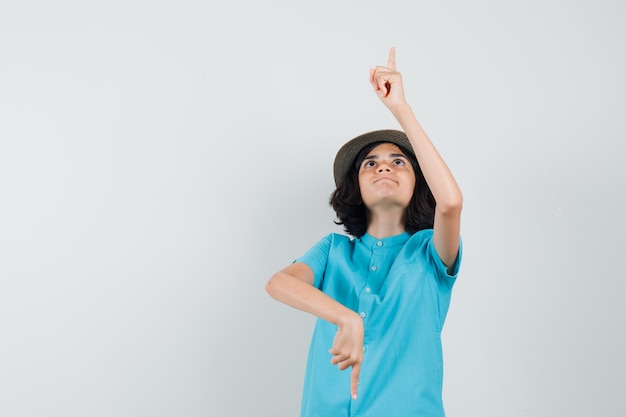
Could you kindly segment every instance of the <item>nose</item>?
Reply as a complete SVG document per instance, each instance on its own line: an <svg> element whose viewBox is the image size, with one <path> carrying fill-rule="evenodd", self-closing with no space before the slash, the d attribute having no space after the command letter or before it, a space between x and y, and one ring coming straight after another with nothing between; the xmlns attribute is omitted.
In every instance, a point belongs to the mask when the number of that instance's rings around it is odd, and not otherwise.
<svg viewBox="0 0 626 417"><path fill-rule="evenodd" d="M388 164L386 163L381 163L379 166L378 172L380 173L383 172L391 172L391 170Z"/></svg>

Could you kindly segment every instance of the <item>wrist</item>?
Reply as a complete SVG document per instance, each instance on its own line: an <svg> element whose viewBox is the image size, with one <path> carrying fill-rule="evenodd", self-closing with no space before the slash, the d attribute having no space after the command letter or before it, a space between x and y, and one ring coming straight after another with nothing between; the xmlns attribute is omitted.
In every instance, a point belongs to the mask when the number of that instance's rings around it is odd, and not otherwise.
<svg viewBox="0 0 626 417"><path fill-rule="evenodd" d="M338 316L335 324L339 327L353 327L357 323L362 321L361 317L355 312L347 308Z"/></svg>
<svg viewBox="0 0 626 417"><path fill-rule="evenodd" d="M399 103L391 107L389 107L389 109L395 118L399 120L407 116L409 116L413 114L413 113L412 109L408 103L404 101L404 102Z"/></svg>

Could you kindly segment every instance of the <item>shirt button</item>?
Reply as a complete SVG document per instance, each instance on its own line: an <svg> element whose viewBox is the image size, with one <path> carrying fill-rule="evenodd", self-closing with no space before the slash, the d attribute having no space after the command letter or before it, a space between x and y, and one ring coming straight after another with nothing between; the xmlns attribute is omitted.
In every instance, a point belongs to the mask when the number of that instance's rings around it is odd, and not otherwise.
<svg viewBox="0 0 626 417"><path fill-rule="evenodd" d="M377 268L375 265L371 267L372 272L373 271L376 271L377 269Z"/></svg>
<svg viewBox="0 0 626 417"><path fill-rule="evenodd" d="M379 247L383 245L383 242L382 241L378 241L377 243L377 247L378 245Z"/></svg>
<svg viewBox="0 0 626 417"><path fill-rule="evenodd" d="M365 316L366 318L366 313L365 312L361 312L360 315L360 317L364 318Z"/></svg>
<svg viewBox="0 0 626 417"><path fill-rule="evenodd" d="M364 353L365 353L367 349L364 345L363 348L364 349L362 349Z"/></svg>
<svg viewBox="0 0 626 417"><path fill-rule="evenodd" d="M370 291L372 290L368 287L364 290L368 293L372 292Z"/></svg>

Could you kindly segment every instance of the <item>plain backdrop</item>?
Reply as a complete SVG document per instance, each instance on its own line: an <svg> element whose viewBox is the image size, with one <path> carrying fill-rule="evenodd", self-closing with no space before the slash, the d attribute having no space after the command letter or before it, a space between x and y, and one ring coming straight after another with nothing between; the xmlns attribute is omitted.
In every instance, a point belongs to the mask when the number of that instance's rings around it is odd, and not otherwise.
<svg viewBox="0 0 626 417"><path fill-rule="evenodd" d="M0 0L0 415L4 417L136 416L297 417L304 367L314 318L273 301L263 290L267 279L329 232L341 232L326 201L333 188L332 161L342 143L367 130L399 127L368 85L368 68L387 62L388 49L395 45L409 103L459 181L465 196L463 219L464 260L444 332L444 400L449 417L605 417L626 415L626 361L624 257L624 140L626 136L626 6L619 0L439 1L170 1L22 1Z"/></svg>

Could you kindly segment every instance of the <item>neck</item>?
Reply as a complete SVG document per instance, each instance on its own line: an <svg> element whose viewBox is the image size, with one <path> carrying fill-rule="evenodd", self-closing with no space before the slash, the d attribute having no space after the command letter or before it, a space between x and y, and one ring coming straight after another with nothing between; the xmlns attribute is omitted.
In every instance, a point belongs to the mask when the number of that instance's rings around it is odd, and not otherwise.
<svg viewBox="0 0 626 417"><path fill-rule="evenodd" d="M400 234L406 231L404 220L404 210L400 211L370 212L369 224L366 232L375 238L380 239Z"/></svg>

